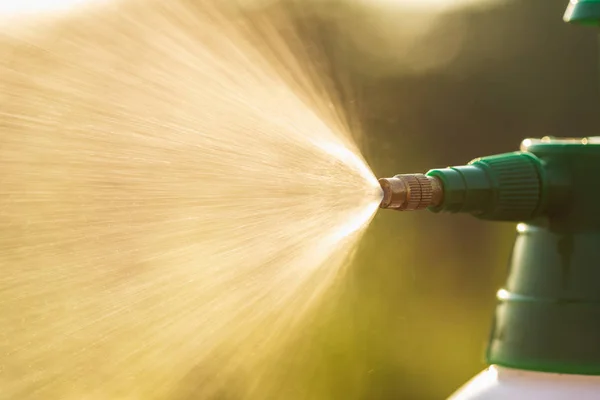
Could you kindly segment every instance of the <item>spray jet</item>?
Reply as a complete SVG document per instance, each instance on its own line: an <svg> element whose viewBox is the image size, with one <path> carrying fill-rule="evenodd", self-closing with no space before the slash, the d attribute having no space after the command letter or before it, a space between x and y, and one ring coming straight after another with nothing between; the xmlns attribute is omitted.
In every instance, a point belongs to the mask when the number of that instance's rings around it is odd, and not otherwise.
<svg viewBox="0 0 600 400"><path fill-rule="evenodd" d="M505 285L497 294L498 302L485 358L490 367L466 384L451 396L451 400L496 399L600 399L600 137L558 139L546 137L541 139L527 139L522 142L521 151L478 158L465 165L431 170L424 174L403 174L379 180L384 195L379 208L402 211L427 210L434 212L467 213L484 220L518 222L516 239L509 264L509 275ZM600 26L600 0L571 0L564 17L565 22Z"/></svg>

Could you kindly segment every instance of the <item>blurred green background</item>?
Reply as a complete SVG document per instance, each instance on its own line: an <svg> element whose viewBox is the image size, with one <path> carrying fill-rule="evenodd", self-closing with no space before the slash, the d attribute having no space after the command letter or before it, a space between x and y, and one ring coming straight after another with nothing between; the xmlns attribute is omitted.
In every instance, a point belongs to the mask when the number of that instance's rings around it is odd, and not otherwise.
<svg viewBox="0 0 600 400"><path fill-rule="evenodd" d="M321 45L342 97L342 103L357 121L354 127L364 155L378 177L461 164L480 156L516 150L524 137L597 135L598 69L597 37L594 30L565 24L561 19L568 2L564 0L497 1L485 5L441 10L432 0L430 7L411 8L408 1L337 1L305 3L299 19L309 43ZM352 265L338 282L316 320L281 359L281 378L277 378L279 398L342 399L443 399L486 366L483 357L495 304L495 293L504 281L515 228L512 224L484 222L465 215L379 212L362 241Z"/></svg>

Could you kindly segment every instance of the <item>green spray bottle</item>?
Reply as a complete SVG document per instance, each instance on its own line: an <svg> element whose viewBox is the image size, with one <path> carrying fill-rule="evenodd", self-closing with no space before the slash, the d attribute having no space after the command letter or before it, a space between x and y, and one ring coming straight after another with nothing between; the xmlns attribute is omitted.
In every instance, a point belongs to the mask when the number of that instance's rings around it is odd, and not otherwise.
<svg viewBox="0 0 600 400"><path fill-rule="evenodd" d="M483 220L512 221L517 224L517 235L509 265L509 275L505 285L497 294L498 301L486 355L490 367L467 383L451 396L450 400L550 399L555 400L600 399L600 213L589 212L600 207L600 137L558 139L547 137L540 139L527 139L522 142L521 151L480 158L462 166L431 170L425 174L405 174L379 180L384 194L380 207L404 211L427 209L434 212L469 213ZM564 18L569 22L600 25L600 0L571 0Z"/></svg>

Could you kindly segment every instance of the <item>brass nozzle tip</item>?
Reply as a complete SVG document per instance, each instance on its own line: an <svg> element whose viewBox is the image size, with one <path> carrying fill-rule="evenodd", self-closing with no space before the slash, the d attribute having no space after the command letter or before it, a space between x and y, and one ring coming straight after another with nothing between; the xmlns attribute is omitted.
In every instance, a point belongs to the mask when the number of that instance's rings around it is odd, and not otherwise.
<svg viewBox="0 0 600 400"><path fill-rule="evenodd" d="M397 175L391 178L380 178L379 182L383 191L383 198L380 204L380 208L406 211L422 209L440 204L442 196L442 189L439 181L435 178L427 176L423 174L405 174L401 175Z"/></svg>
<svg viewBox="0 0 600 400"><path fill-rule="evenodd" d="M402 180L395 177L390 178L382 178L378 180L380 184L383 191L383 196L382 200L380 204L380 208L398 208L402 206L406 201L407 189L405 184Z"/></svg>

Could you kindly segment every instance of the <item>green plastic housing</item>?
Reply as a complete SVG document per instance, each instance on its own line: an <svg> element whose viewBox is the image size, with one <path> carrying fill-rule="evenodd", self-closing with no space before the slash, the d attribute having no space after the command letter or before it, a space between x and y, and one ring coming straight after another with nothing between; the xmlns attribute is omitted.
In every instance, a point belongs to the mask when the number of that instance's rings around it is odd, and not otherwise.
<svg viewBox="0 0 600 400"><path fill-rule="evenodd" d="M430 210L436 212L467 212L484 219L512 221L523 220L517 226L517 236L510 262L510 272L505 287L498 292L498 303L487 353L487 361L491 364L538 371L575 374L600 375L600 144L600 140L589 139L545 140L525 140L521 152L505 154L476 160L467 166L428 171L428 175L437 177L442 183L445 197L441 206Z"/></svg>
<svg viewBox="0 0 600 400"><path fill-rule="evenodd" d="M575 24L597 26L600 25L600 0L571 0L563 17L564 21Z"/></svg>
<svg viewBox="0 0 600 400"><path fill-rule="evenodd" d="M546 180L545 186L559 185L551 192L560 193L561 198L551 210L547 210L539 217L518 225L516 241L510 263L510 273L505 288L499 291L497 310L487 353L488 363L533 370L564 373L600 375L600 145L586 141L555 141L533 143L527 147L529 151L543 161L550 179Z"/></svg>

